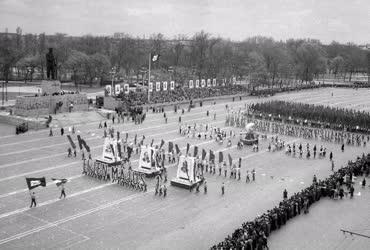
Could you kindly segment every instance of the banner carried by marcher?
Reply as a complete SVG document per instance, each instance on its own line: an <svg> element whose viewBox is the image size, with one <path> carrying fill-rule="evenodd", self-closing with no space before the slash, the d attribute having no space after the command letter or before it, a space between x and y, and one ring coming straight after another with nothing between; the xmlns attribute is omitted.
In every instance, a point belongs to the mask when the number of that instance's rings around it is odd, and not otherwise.
<svg viewBox="0 0 370 250"><path fill-rule="evenodd" d="M70 144L73 149L76 149L76 146L72 139L70 135L67 135L68 141L69 139Z"/></svg>
<svg viewBox="0 0 370 250"><path fill-rule="evenodd" d="M151 82L149 82L149 92L153 92L153 83Z"/></svg>
<svg viewBox="0 0 370 250"><path fill-rule="evenodd" d="M213 88L214 87L216 87L217 83L216 79L214 78L212 81Z"/></svg>
<svg viewBox="0 0 370 250"><path fill-rule="evenodd" d="M163 84L163 90L166 91L167 91L167 81L164 81Z"/></svg>
<svg viewBox="0 0 370 250"><path fill-rule="evenodd" d="M195 82L195 87L198 88L199 88L200 83L199 85L199 80L198 78Z"/></svg>
<svg viewBox="0 0 370 250"><path fill-rule="evenodd" d="M156 82L156 90L158 93L161 89L161 83L160 82Z"/></svg>
<svg viewBox="0 0 370 250"><path fill-rule="evenodd" d="M42 178L26 178L26 182L29 190L33 189L39 186L41 186L45 187L46 185L46 181L45 177L40 177Z"/></svg>
<svg viewBox="0 0 370 250"><path fill-rule="evenodd" d="M51 178L51 179L56 185L56 186L60 187L59 186L68 182L68 179L63 178L61 179L55 178Z"/></svg>

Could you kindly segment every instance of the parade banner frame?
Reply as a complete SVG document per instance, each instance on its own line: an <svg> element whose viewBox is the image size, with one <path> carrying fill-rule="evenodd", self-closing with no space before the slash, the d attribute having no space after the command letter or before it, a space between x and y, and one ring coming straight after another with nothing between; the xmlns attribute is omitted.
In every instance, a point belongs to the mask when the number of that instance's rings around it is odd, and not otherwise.
<svg viewBox="0 0 370 250"><path fill-rule="evenodd" d="M163 89L163 91L167 91L167 87L168 83L169 82L165 81L162 83Z"/></svg>
<svg viewBox="0 0 370 250"><path fill-rule="evenodd" d="M149 177L153 176L159 173L161 169L156 161L157 151L157 149L151 146L141 146L140 156L139 161L139 165L137 169L137 171L144 174Z"/></svg>
<svg viewBox="0 0 370 250"><path fill-rule="evenodd" d="M112 95L112 86L110 85L106 85L105 88L106 92L107 90L107 95L110 96Z"/></svg>
<svg viewBox="0 0 370 250"><path fill-rule="evenodd" d="M200 83L199 85L200 82L198 78L195 82L195 87L198 88L199 88L199 87Z"/></svg>
<svg viewBox="0 0 370 250"><path fill-rule="evenodd" d="M174 81L170 81L170 89L173 90L175 89L175 82Z"/></svg>
<svg viewBox="0 0 370 250"><path fill-rule="evenodd" d="M161 82L156 82L156 90L158 93L161 89Z"/></svg>
<svg viewBox="0 0 370 250"><path fill-rule="evenodd" d="M176 177L172 180L171 181L171 185L189 189L198 183L202 183L202 179L198 178L198 170L195 157L193 157L181 155L179 158L178 165L177 173Z"/></svg>
<svg viewBox="0 0 370 250"><path fill-rule="evenodd" d="M153 92L153 82L149 82L149 92Z"/></svg>
<svg viewBox="0 0 370 250"><path fill-rule="evenodd" d="M115 87L115 94L118 95L120 94L121 88L120 84L116 84Z"/></svg>
<svg viewBox="0 0 370 250"><path fill-rule="evenodd" d="M124 84L124 92L125 94L129 94L129 84Z"/></svg>
<svg viewBox="0 0 370 250"><path fill-rule="evenodd" d="M203 89L206 85L206 83L205 79L202 79L201 82L201 86Z"/></svg>
<svg viewBox="0 0 370 250"><path fill-rule="evenodd" d="M189 80L189 88L192 88L190 89L194 88L194 85L193 80Z"/></svg>
<svg viewBox="0 0 370 250"><path fill-rule="evenodd" d="M207 79L207 87L211 87L211 79Z"/></svg>
<svg viewBox="0 0 370 250"><path fill-rule="evenodd" d="M216 87L217 86L217 82L216 78L213 78L212 83L213 87Z"/></svg>
<svg viewBox="0 0 370 250"><path fill-rule="evenodd" d="M236 85L236 77L232 77L232 84L235 85Z"/></svg>

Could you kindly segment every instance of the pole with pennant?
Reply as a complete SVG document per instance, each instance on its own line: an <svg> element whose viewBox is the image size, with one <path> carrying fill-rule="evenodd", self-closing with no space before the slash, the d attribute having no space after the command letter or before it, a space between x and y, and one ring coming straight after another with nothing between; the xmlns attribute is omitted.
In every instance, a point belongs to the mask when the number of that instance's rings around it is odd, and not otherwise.
<svg viewBox="0 0 370 250"><path fill-rule="evenodd" d="M148 70L149 68L148 73L148 104L150 101L150 92L149 88L151 77L151 62L152 58L151 57L151 53L149 53L149 65Z"/></svg>

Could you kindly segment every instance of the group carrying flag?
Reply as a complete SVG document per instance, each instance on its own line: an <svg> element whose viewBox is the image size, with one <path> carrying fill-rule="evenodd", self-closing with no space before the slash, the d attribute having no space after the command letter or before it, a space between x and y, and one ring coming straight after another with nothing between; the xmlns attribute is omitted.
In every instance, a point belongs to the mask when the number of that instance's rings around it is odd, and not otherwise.
<svg viewBox="0 0 370 250"><path fill-rule="evenodd" d="M232 158L230 154L228 154L229 164L231 167L232 165Z"/></svg>
<svg viewBox="0 0 370 250"><path fill-rule="evenodd" d="M46 181L45 177L41 177L43 178L26 178L27 185L29 190L33 189L39 186L41 186L45 187L46 185Z"/></svg>

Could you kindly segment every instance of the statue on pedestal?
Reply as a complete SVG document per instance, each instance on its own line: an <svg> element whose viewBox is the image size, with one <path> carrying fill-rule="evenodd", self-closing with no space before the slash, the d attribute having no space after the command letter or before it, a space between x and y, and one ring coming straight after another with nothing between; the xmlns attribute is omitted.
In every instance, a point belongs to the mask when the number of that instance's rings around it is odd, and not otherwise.
<svg viewBox="0 0 370 250"><path fill-rule="evenodd" d="M47 74L47 78L50 80L56 80L57 73L56 70L56 62L55 58L53 54L53 48L49 48L49 52L46 54L46 58Z"/></svg>

